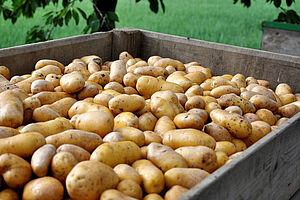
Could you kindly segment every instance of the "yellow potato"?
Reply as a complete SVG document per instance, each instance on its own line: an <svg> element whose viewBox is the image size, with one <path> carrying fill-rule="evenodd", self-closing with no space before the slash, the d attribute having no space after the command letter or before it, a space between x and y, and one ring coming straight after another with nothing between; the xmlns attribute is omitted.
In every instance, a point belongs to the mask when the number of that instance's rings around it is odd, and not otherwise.
<svg viewBox="0 0 300 200"><path fill-rule="evenodd" d="M226 153L222 151L217 151L215 152L217 157L218 168L222 167L228 160L229 159Z"/></svg>
<svg viewBox="0 0 300 200"><path fill-rule="evenodd" d="M163 200L163 199L159 194L153 193L151 194L149 194L144 197L143 200Z"/></svg>
<svg viewBox="0 0 300 200"><path fill-rule="evenodd" d="M107 107L109 107L109 104L108 104L111 99L114 98L114 95L107 93L101 93L97 95L96 95L93 100L94 103Z"/></svg>
<svg viewBox="0 0 300 200"><path fill-rule="evenodd" d="M90 77L90 72L88 71L86 66L84 66L80 63L76 62L73 62L71 63L67 66L65 68L64 74L70 74L74 72L78 73L78 74L82 75L82 76L84 80L88 80L89 75Z"/></svg>
<svg viewBox="0 0 300 200"><path fill-rule="evenodd" d="M114 118L114 128L125 127L129 126L130 127L138 128L139 124L139 122L138 117L134 114L130 112L123 112L119 114Z"/></svg>
<svg viewBox="0 0 300 200"><path fill-rule="evenodd" d="M11 128L3 126L0 126L0 139L5 138L6 138L17 135L18 133L19 135L19 131L16 129Z"/></svg>
<svg viewBox="0 0 300 200"><path fill-rule="evenodd" d="M67 152L71 153L78 162L84 161L85 160L89 160L90 158L90 153L81 147L77 146L78 145L68 144L65 144L61 145L61 146L57 148L57 153L62 152Z"/></svg>
<svg viewBox="0 0 300 200"><path fill-rule="evenodd" d="M263 80L257 80L258 84L267 88L270 88L270 84L269 81Z"/></svg>
<svg viewBox="0 0 300 200"><path fill-rule="evenodd" d="M166 193L164 197L165 200L176 200L180 197L185 193L189 190L188 189L184 187L177 185L173 186L166 192Z"/></svg>
<svg viewBox="0 0 300 200"><path fill-rule="evenodd" d="M288 120L290 118L283 117L281 118L277 121L275 125L278 126L279 126Z"/></svg>
<svg viewBox="0 0 300 200"><path fill-rule="evenodd" d="M50 165L51 161L53 157L56 153L56 149L54 145L50 144L45 144L34 152L31 159L31 164L32 170L38 177L42 177L47 175Z"/></svg>
<svg viewBox="0 0 300 200"><path fill-rule="evenodd" d="M59 62L55 60L45 59L41 59L43 60L39 60L35 65L35 69L37 70L44 67L48 65L54 65L60 68L63 73L64 71L64 65Z"/></svg>
<svg viewBox="0 0 300 200"><path fill-rule="evenodd" d="M226 95L222 95L218 100L218 104L219 103L221 107L237 106L241 108L241 109L244 114L247 113L252 113L256 111L256 109L254 105L249 101L248 100L238 96L234 94L224 94Z"/></svg>
<svg viewBox="0 0 300 200"><path fill-rule="evenodd" d="M135 88L136 86L137 81L140 76L141 75L139 75L132 73L128 73L124 75L123 80L124 85L128 87L131 87Z"/></svg>
<svg viewBox="0 0 300 200"><path fill-rule="evenodd" d="M139 117L139 129L143 131L153 131L157 121L157 119L151 112L147 112L143 114Z"/></svg>
<svg viewBox="0 0 300 200"><path fill-rule="evenodd" d="M225 153L229 156L237 152L236 147L233 143L226 141L218 141L220 142L216 142L215 152L216 151L221 151Z"/></svg>
<svg viewBox="0 0 300 200"><path fill-rule="evenodd" d="M78 114L82 114L87 112L96 111L106 112L108 114L112 116L112 115L109 109L106 107L105 106L94 103L82 101L78 101L72 105L68 112L69 117L71 118L75 115Z"/></svg>
<svg viewBox="0 0 300 200"><path fill-rule="evenodd" d="M31 93L34 94L44 91L54 91L54 87L52 83L48 81L44 80L35 80L31 85Z"/></svg>
<svg viewBox="0 0 300 200"><path fill-rule="evenodd" d="M134 142L128 141L124 141L122 142L104 143L96 148L91 155L90 160L98 161L108 165L112 167L114 167L117 165L122 163L127 164L131 164L135 161L141 158L141 153L140 149Z"/></svg>
<svg viewBox="0 0 300 200"><path fill-rule="evenodd" d="M0 155L0 173L2 176L4 181L8 187L13 188L22 188L24 184L26 184L30 179L32 175L31 167L29 163L27 161L20 157L16 155L9 153L5 153Z"/></svg>
<svg viewBox="0 0 300 200"><path fill-rule="evenodd" d="M90 132L75 129L71 129L60 133L46 137L46 143L54 145L57 148L62 145L65 144L72 144L81 147L91 153L96 148L101 144L103 143L101 138L98 134Z"/></svg>
<svg viewBox="0 0 300 200"><path fill-rule="evenodd" d="M198 168L173 168L169 170L164 174L164 175L167 188L171 188L172 186L179 185L188 189L190 189L205 179L209 174L209 173L205 171Z"/></svg>
<svg viewBox="0 0 300 200"><path fill-rule="evenodd" d="M246 80L247 86L251 84L258 84L257 79L256 79L253 77L247 77Z"/></svg>
<svg viewBox="0 0 300 200"><path fill-rule="evenodd" d="M0 74L3 75L8 81L10 78L10 73L9 69L5 66L0 66Z"/></svg>
<svg viewBox="0 0 300 200"><path fill-rule="evenodd" d="M281 107L278 108L278 112L284 117L290 118L297 114L299 111L300 113L300 109L297 105L293 104L288 104L286 105L285 105Z"/></svg>
<svg viewBox="0 0 300 200"><path fill-rule="evenodd" d="M281 95L279 96L281 103L282 101L282 105L286 105L291 103L297 101L296 96L293 94L283 94L285 95Z"/></svg>
<svg viewBox="0 0 300 200"><path fill-rule="evenodd" d="M177 97L180 104L184 107L188 99L186 95L182 93L175 93L175 94Z"/></svg>
<svg viewBox="0 0 300 200"><path fill-rule="evenodd" d="M86 84L82 90L77 94L77 98L80 100L85 99L91 97L92 97L92 98L98 94L99 94L99 87L97 85L91 84Z"/></svg>
<svg viewBox="0 0 300 200"><path fill-rule="evenodd" d="M0 192L0 199L3 200L19 200L19 196L18 194L15 190L8 188L10 189L4 189L1 191Z"/></svg>
<svg viewBox="0 0 300 200"><path fill-rule="evenodd" d="M218 103L214 102L212 102L205 105L205 111L210 114L213 110L220 109L221 109L221 107Z"/></svg>
<svg viewBox="0 0 300 200"><path fill-rule="evenodd" d="M211 173L217 168L217 157L213 149L209 148L205 146L187 146L185 147L181 147L175 150L178 153L185 159L189 168L199 168Z"/></svg>
<svg viewBox="0 0 300 200"><path fill-rule="evenodd" d="M140 67L147 66L148 66L147 62L140 60L142 61L139 61L136 63L127 68L127 72L130 73L134 73L134 70Z"/></svg>
<svg viewBox="0 0 300 200"><path fill-rule="evenodd" d="M23 120L23 124L27 124L31 122L32 122L33 118L33 111L41 106L41 104L40 100L36 97L32 97L34 96L30 97L29 97L24 100L23 101L24 115Z"/></svg>
<svg viewBox="0 0 300 200"><path fill-rule="evenodd" d="M234 136L238 138L244 138L248 137L251 133L251 125L247 119L242 116L235 113L229 113L226 111L221 110L219 109L215 109L217 110L213 110L210 114L212 121L219 125L224 127Z"/></svg>
<svg viewBox="0 0 300 200"><path fill-rule="evenodd" d="M165 145L153 142L154 143L149 144L147 148L147 159L154 163L157 166L164 172L165 172L172 168L178 167L183 168L187 168L188 166L183 156L180 155L180 153L176 152L171 148Z"/></svg>
<svg viewBox="0 0 300 200"><path fill-rule="evenodd" d="M226 128L217 124L213 122L212 122L205 125L203 131L204 129L204 132L213 137L217 142L220 141L227 141L231 142L233 138Z"/></svg>
<svg viewBox="0 0 300 200"><path fill-rule="evenodd" d="M198 84L199 85L206 80L206 76L203 72L199 71L194 71L196 72L191 72L185 75L183 75L194 83Z"/></svg>
<svg viewBox="0 0 300 200"><path fill-rule="evenodd" d="M139 184L134 181L129 179L125 179L120 182L117 187L117 190L123 193L124 194L137 199L141 199L143 195L143 192Z"/></svg>
<svg viewBox="0 0 300 200"><path fill-rule="evenodd" d="M27 158L31 156L34 152L37 149L42 146L46 143L45 140L44 136L37 132L27 132L29 133L19 134L11 137L5 138L0 139L0 154L9 153L14 154L21 157Z"/></svg>
<svg viewBox="0 0 300 200"><path fill-rule="evenodd" d="M152 163L151 161L143 159L144 160L138 160L133 163L132 166L138 173L141 176L142 180L142 184L143 188L146 193L160 193L164 188L165 182L163 173L153 164Z"/></svg>
<svg viewBox="0 0 300 200"><path fill-rule="evenodd" d="M233 76L231 80L231 81L236 83L238 88L242 88L243 87L245 88L247 86L246 81L246 79L244 75L240 74L237 74Z"/></svg>
<svg viewBox="0 0 300 200"><path fill-rule="evenodd" d="M155 126L154 130L157 134L161 136L166 132L170 130L175 130L176 128L176 127L173 121L167 116L162 116L164 117L159 118Z"/></svg>
<svg viewBox="0 0 300 200"><path fill-rule="evenodd" d="M273 91L271 91L265 87L260 85L258 85L254 87L251 89L251 91L256 92L269 98L274 101L276 101L276 99L273 93L271 92Z"/></svg>
<svg viewBox="0 0 300 200"><path fill-rule="evenodd" d="M138 95L138 93L135 88L131 87L124 87L124 90L125 94L129 94L130 95L134 94Z"/></svg>
<svg viewBox="0 0 300 200"><path fill-rule="evenodd" d="M51 104L61 99L68 97L73 97L67 93L63 92L51 92L43 91L45 92L41 92L32 96L33 97L35 97L39 99L42 105L49 104Z"/></svg>
<svg viewBox="0 0 300 200"><path fill-rule="evenodd" d="M104 86L104 90L113 90L119 93L124 94L125 92L123 85L117 82L110 82Z"/></svg>
<svg viewBox="0 0 300 200"><path fill-rule="evenodd" d="M54 65L47 65L42 68L36 70L32 72L32 77L36 78L40 78L45 79L45 77L49 74L54 74L61 75L62 73L61 69L58 67Z"/></svg>
<svg viewBox="0 0 300 200"><path fill-rule="evenodd" d="M190 113L189 112L185 113L181 113L175 116L174 120L174 124L180 129L188 128L192 128L200 130L202 130L203 126L204 126L204 122L200 116L194 113Z"/></svg>
<svg viewBox="0 0 300 200"><path fill-rule="evenodd" d="M199 96L193 96L189 98L185 104L185 108L187 111L191 109L196 108L202 109L205 108L205 101Z"/></svg>
<svg viewBox="0 0 300 200"><path fill-rule="evenodd" d="M206 123L208 119L208 114L205 110L196 108L194 108L190 110L189 109L188 113L191 113L199 115L202 119L204 123Z"/></svg>
<svg viewBox="0 0 300 200"><path fill-rule="evenodd" d="M144 147L141 147L142 158L145 159L147 158L147 146L142 146Z"/></svg>
<svg viewBox="0 0 300 200"><path fill-rule="evenodd" d="M25 80L25 78L21 76L16 76L18 75L14 76L10 79L10 82L13 84L15 84L21 81Z"/></svg>
<svg viewBox="0 0 300 200"><path fill-rule="evenodd" d="M65 118L61 117L56 118L56 119L44 122L32 123L25 126L20 130L21 133L32 132L38 132L42 134L45 137L59 133L69 129L72 129L73 127L69 120Z"/></svg>
<svg viewBox="0 0 300 200"><path fill-rule="evenodd" d="M140 147L144 145L145 141L145 137L142 131L136 128L132 127L119 127L114 129L114 131L121 133L121 134L125 139L127 141L131 141L138 145Z"/></svg>
<svg viewBox="0 0 300 200"><path fill-rule="evenodd" d="M211 90L211 95L216 98L218 98L225 94L228 94L233 93L237 95L241 95L239 94L241 93L239 88L237 87L236 87L229 85L222 85L220 86L215 88Z"/></svg>
<svg viewBox="0 0 300 200"><path fill-rule="evenodd" d="M193 96L202 96L204 91L203 90L199 85L195 85L191 86L187 91L186 89L185 95L189 98Z"/></svg>
<svg viewBox="0 0 300 200"><path fill-rule="evenodd" d="M236 149L236 152L240 152L246 150L247 148L247 146L242 140L234 138L231 142L235 145Z"/></svg>
<svg viewBox="0 0 300 200"><path fill-rule="evenodd" d="M129 196L123 193L118 190L114 189L107 189L109 190L105 190L102 194L100 198L100 200L120 200L118 199L127 200L136 200L138 199Z"/></svg>
<svg viewBox="0 0 300 200"><path fill-rule="evenodd" d="M163 144L168 146L172 148L172 149L176 149L180 147L187 146L198 146L200 145L209 147L213 149L215 148L216 142L214 138L203 132L195 129L179 129L175 130L172 130L168 131L163 134Z"/></svg>
<svg viewBox="0 0 300 200"><path fill-rule="evenodd" d="M243 140L247 146L250 146L266 135L258 125L255 125L251 123L252 125L252 132L248 138L243 139Z"/></svg>
<svg viewBox="0 0 300 200"><path fill-rule="evenodd" d="M111 188L115 188L119 182L118 177L111 167L100 162L94 161L83 161L77 164L71 171L68 175L66 179L66 188L69 195L72 199L77 200L98 200L100 195L106 190Z"/></svg>
<svg viewBox="0 0 300 200"><path fill-rule="evenodd" d="M83 89L85 84L85 80L83 76L79 72L75 71L76 72L71 72L73 73L63 75L60 80L60 85L65 92L70 93L74 93L79 91Z"/></svg>
<svg viewBox="0 0 300 200"><path fill-rule="evenodd" d="M166 80L167 82L171 82L179 85L184 89L184 91L188 90L192 85L193 84L191 80L186 77L185 77L182 75L178 75L174 74L176 73L175 71L173 74L169 75L167 79Z"/></svg>
<svg viewBox="0 0 300 200"><path fill-rule="evenodd" d="M84 56L79 59L85 63L86 64L90 64L88 63L94 62L98 64L98 65L102 65L102 60L99 56L93 55L87 55L89 56Z"/></svg>
<svg viewBox="0 0 300 200"><path fill-rule="evenodd" d="M170 119L174 119L175 116L180 113L180 110L177 105L172 102L160 97L157 97L152 95L150 103L151 111L157 118L159 118L164 116L168 116Z"/></svg>
<svg viewBox="0 0 300 200"><path fill-rule="evenodd" d="M76 120L75 125L76 129L92 132L96 133L100 136L103 137L107 134L113 130L114 124L114 120L112 116L106 112L102 111L90 111L92 112L87 112L80 115L78 117Z"/></svg>
<svg viewBox="0 0 300 200"><path fill-rule="evenodd" d="M127 73L126 66L126 62L125 62L121 60L116 60L118 61L114 61L111 65L110 74L110 79L111 83L112 81L116 82L121 83L123 82L123 78L126 73Z"/></svg>
<svg viewBox="0 0 300 200"><path fill-rule="evenodd" d="M62 200L64 195L64 188L62 184L56 179L52 177L45 177L41 178L35 179L29 182L25 185L22 197L23 200L33 200L31 199L40 200Z"/></svg>
<svg viewBox="0 0 300 200"><path fill-rule="evenodd" d="M88 71L92 74L101 70L101 66L95 62L91 62L89 63L88 64Z"/></svg>
<svg viewBox="0 0 300 200"><path fill-rule="evenodd" d="M158 134L151 131L144 131L145 141L145 145L148 145L153 142L160 143L162 143L162 139L161 136L158 135Z"/></svg>
<svg viewBox="0 0 300 200"><path fill-rule="evenodd" d="M104 86L109 83L110 78L109 76L109 72L105 71L98 71L100 72L96 72L90 75L88 79L88 81L91 81L96 83L102 86Z"/></svg>
<svg viewBox="0 0 300 200"><path fill-rule="evenodd" d="M241 115L243 115L243 113L242 109L238 106L230 106L228 107L224 110L230 113L235 113Z"/></svg>
<svg viewBox="0 0 300 200"><path fill-rule="evenodd" d="M45 78L45 80L51 82L54 88L60 85L60 79L59 75L55 74L48 74Z"/></svg>
<svg viewBox="0 0 300 200"><path fill-rule="evenodd" d="M275 92L278 96L288 94L292 94L292 90L290 86L288 84L284 83L279 83L281 84L277 85L277 88L276 86Z"/></svg>
<svg viewBox="0 0 300 200"><path fill-rule="evenodd" d="M260 117L253 113L247 113L243 116L251 123L255 121L261 121L261 119L259 118Z"/></svg>
<svg viewBox="0 0 300 200"><path fill-rule="evenodd" d="M113 98L108 102L109 108L111 111L117 114L121 113L122 112L134 112L143 109L145 105L145 99L142 97L138 95L134 95L122 94Z"/></svg>
<svg viewBox="0 0 300 200"><path fill-rule="evenodd" d="M168 75L168 71L164 68L160 67L148 66L143 66L141 67L137 67L139 68L134 69L133 73L139 75L146 75L156 77L160 76L167 77Z"/></svg>
<svg viewBox="0 0 300 200"><path fill-rule="evenodd" d="M266 122L272 126L273 125L276 123L277 119L275 116L270 110L266 109L261 109L257 110L255 114L261 119Z"/></svg>
<svg viewBox="0 0 300 200"><path fill-rule="evenodd" d="M184 71L185 69L185 67L183 63L177 60L176 60L169 58L162 58L158 60L152 65L155 67L161 67L166 68L168 66L172 66L176 68L178 72L179 71Z"/></svg>
<svg viewBox="0 0 300 200"><path fill-rule="evenodd" d="M140 185L142 183L142 179L140 175L138 174L136 170L131 167L130 165L124 164L119 164L113 168L115 172L118 176L120 181L125 180L131 180L135 182Z"/></svg>
<svg viewBox="0 0 300 200"><path fill-rule="evenodd" d="M103 142L109 143L110 142L115 142L126 141L122 134L118 132L116 132L114 131L109 133L103 138Z"/></svg>
<svg viewBox="0 0 300 200"><path fill-rule="evenodd" d="M125 63L127 63L128 60L133 58L131 54L130 54L126 51L124 51L119 54L119 59L123 61Z"/></svg>

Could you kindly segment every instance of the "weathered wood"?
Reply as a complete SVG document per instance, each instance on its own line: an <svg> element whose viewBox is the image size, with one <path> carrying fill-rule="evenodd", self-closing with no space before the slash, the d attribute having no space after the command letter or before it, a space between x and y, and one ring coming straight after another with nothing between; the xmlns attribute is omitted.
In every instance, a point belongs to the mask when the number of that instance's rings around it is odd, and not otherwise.
<svg viewBox="0 0 300 200"><path fill-rule="evenodd" d="M136 29L126 28L122 28L120 29L115 29L113 32L113 46L111 54L112 54L112 59L115 60L119 59L119 54L124 51L128 51L129 53L135 57L137 57L139 55L141 40L141 33L140 31Z"/></svg>
<svg viewBox="0 0 300 200"><path fill-rule="evenodd" d="M294 91L300 92L300 57L279 54L257 50L244 48L192 39L182 37L156 33L148 31L142 31L140 58L146 59L150 56L155 55L159 55L163 57L169 57L177 59L183 62L199 61L204 66L212 69L215 75L240 73L249 76L253 76L258 79L264 79L270 81L271 85L273 88L281 82L286 82L292 87Z"/></svg>
<svg viewBox="0 0 300 200"><path fill-rule="evenodd" d="M50 41L33 44L25 45L3 49L0 49L0 61L1 65L7 66L10 70L12 75L29 73L34 70L34 66L37 61L41 59L54 59L59 61L66 65L71 62L75 58L79 58L86 55L95 54L101 56L103 60L111 60L112 38L112 32L108 32L106 33L98 33L87 35L78 36Z"/></svg>
<svg viewBox="0 0 300 200"><path fill-rule="evenodd" d="M180 200L194 200L198 199L213 200L259 200L264 200L268 199L277 200L288 200L300 187L300 146L297 141L300 141L300 112L297 115L250 147L239 157L216 171L202 182L185 194Z"/></svg>

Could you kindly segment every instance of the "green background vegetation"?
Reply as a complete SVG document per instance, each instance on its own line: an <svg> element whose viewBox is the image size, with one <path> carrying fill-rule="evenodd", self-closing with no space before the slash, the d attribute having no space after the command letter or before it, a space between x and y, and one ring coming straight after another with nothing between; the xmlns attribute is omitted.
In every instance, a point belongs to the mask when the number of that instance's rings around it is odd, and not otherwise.
<svg viewBox="0 0 300 200"><path fill-rule="evenodd" d="M261 22L265 20L272 20L276 18L280 10L275 8L272 4L268 4L264 1L253 1L250 8L246 8L239 4L233 4L232 1L216 0L190 0L186 1L180 0L165 0L166 10L165 14L160 10L158 14L150 12L148 1L144 0L136 4L134 0L119 0L116 11L119 17L119 22L115 25L118 27L130 27L177 35L204 40L252 48L259 49L262 37ZM0 48L14 46L24 44L26 33L31 27L37 24L43 25L44 21L43 14L56 7L50 6L44 10L39 9L34 19L19 18L16 24L13 25L10 21L5 21L1 15L0 19ZM77 27L73 21L67 27L57 28L54 32L54 38L60 38L82 34L82 31L86 24L82 19ZM88 13L93 12L91 4L84 1L79 5ZM300 4L295 3L290 9L300 10Z"/></svg>

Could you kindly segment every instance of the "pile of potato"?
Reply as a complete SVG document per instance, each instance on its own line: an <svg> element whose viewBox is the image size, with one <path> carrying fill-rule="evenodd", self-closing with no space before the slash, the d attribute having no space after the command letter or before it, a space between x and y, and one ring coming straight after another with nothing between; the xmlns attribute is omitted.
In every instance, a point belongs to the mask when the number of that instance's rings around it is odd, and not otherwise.
<svg viewBox="0 0 300 200"><path fill-rule="evenodd" d="M44 59L37 62L33 73L10 78L9 71L4 65L0 67L0 132L0 199L49 200L59 199L88 200L140 199L149 200L163 199L172 200L179 197L219 168L241 154L248 147L266 135L300 111L300 93L294 95L289 85L281 83L272 92L268 81L245 76L241 74L231 75L213 76L212 71L196 62L184 64L177 60L152 56L146 61L133 57L127 52L122 52L117 61L102 63L102 58L93 55L75 59L67 67L57 61Z"/></svg>

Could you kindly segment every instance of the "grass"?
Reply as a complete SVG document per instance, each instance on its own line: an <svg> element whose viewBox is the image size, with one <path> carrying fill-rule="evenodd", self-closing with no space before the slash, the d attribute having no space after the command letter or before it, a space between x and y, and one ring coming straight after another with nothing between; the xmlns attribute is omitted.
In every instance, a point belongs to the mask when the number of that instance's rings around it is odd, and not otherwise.
<svg viewBox="0 0 300 200"><path fill-rule="evenodd" d="M119 22L115 25L118 27L130 27L177 35L204 40L246 47L259 49L262 37L261 22L264 20L271 20L275 19L280 11L273 6L262 1L255 0L250 8L246 8L239 4L234 5L232 1L216 0L191 0L187 1L177 0L165 0L166 12L164 13L160 10L158 14L150 12L148 0L144 0L136 4L134 0L119 0L117 8L117 13L119 17ZM46 12L40 9L36 14L34 19L28 19L20 18L14 26L9 21L4 21L2 17L0 19L0 48L24 44L26 33L34 24L43 24L42 15ZM54 38L61 38L81 34L86 22L82 21L77 27L73 21L68 27L57 28L54 32ZM79 6L92 13L91 5L84 2ZM300 4L296 4L292 8L298 11L300 10ZM47 8L47 10L53 9L53 5L52 8Z"/></svg>

